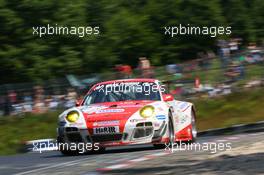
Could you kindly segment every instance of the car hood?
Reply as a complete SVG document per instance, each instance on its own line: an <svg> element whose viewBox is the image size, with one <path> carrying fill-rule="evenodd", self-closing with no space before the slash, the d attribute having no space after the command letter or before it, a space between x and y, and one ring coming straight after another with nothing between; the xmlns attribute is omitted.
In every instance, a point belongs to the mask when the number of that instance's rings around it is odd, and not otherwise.
<svg viewBox="0 0 264 175"><path fill-rule="evenodd" d="M145 101L140 100L142 101L134 101L114 102L110 102L94 104L88 106L84 106L80 107L80 111L81 110L86 121L87 122L94 122L110 120L122 120L127 119L136 112L144 106L152 103L155 101L143 100Z"/></svg>

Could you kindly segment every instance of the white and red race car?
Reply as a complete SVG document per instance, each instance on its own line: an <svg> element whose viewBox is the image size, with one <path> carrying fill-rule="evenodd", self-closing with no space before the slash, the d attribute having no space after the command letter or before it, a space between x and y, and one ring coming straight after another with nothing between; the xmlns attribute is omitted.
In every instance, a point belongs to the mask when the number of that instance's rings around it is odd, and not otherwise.
<svg viewBox="0 0 264 175"><path fill-rule="evenodd" d="M117 80L102 82L94 85L89 91L83 100L79 101L76 106L65 111L59 116L58 128L57 130L58 136L57 140L58 144L87 143L91 143L99 145L99 150L103 150L107 147L135 144L146 144L152 143L154 146L159 147L179 141L194 141L197 135L197 131L195 125L195 110L193 104L188 102L180 101L175 100L172 95L164 93L165 89L161 82L155 79L125 79L123 80ZM60 151L64 154L71 154L77 151L67 148L59 146Z"/></svg>

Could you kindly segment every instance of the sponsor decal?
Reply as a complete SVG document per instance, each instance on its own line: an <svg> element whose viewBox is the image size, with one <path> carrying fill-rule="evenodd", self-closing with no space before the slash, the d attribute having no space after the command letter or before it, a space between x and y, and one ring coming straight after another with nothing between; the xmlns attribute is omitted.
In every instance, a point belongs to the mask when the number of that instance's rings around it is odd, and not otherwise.
<svg viewBox="0 0 264 175"><path fill-rule="evenodd" d="M164 115L158 115L155 117L159 120L165 120L166 118L166 116Z"/></svg>
<svg viewBox="0 0 264 175"><path fill-rule="evenodd" d="M110 127L99 127L93 128L93 133L96 134L105 134L118 133L119 131L119 126L112 126Z"/></svg>
<svg viewBox="0 0 264 175"><path fill-rule="evenodd" d="M100 110L108 108L105 106L87 106L89 107L84 107L82 110L82 112L90 114L94 113Z"/></svg>
<svg viewBox="0 0 264 175"><path fill-rule="evenodd" d="M133 122L131 123L136 122L145 121L147 119L143 118L141 119L130 119L130 122Z"/></svg>
<svg viewBox="0 0 264 175"><path fill-rule="evenodd" d="M138 108L144 106L143 104L130 104L132 105L128 104L130 105L118 105L118 107L123 108Z"/></svg>
<svg viewBox="0 0 264 175"><path fill-rule="evenodd" d="M161 109L159 108L163 109L164 105L162 101L162 103L160 102L155 102L150 105L154 106L156 108Z"/></svg>
<svg viewBox="0 0 264 175"><path fill-rule="evenodd" d="M103 109L95 112L96 113L118 113L126 111L123 109Z"/></svg>
<svg viewBox="0 0 264 175"><path fill-rule="evenodd" d="M120 125L120 124L119 120L114 120L112 121L105 121L95 122L94 121L93 126L113 126Z"/></svg>
<svg viewBox="0 0 264 175"><path fill-rule="evenodd" d="M163 105L159 102L155 102L157 103L152 104L153 106L158 107L162 107Z"/></svg>
<svg viewBox="0 0 264 175"><path fill-rule="evenodd" d="M83 123L69 123L69 126L74 126L79 127L83 126Z"/></svg>
<svg viewBox="0 0 264 175"><path fill-rule="evenodd" d="M185 109L188 105L189 104L185 102L181 102L179 106L181 110L182 109Z"/></svg>

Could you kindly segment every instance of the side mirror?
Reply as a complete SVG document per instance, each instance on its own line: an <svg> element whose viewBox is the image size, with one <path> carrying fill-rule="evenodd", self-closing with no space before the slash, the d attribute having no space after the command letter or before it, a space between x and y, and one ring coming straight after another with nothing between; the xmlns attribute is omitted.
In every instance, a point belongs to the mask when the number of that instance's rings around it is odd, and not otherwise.
<svg viewBox="0 0 264 175"><path fill-rule="evenodd" d="M163 97L163 101L167 102L171 101L175 100L174 99L173 95L169 94L164 94Z"/></svg>
<svg viewBox="0 0 264 175"><path fill-rule="evenodd" d="M76 99L75 104L76 107L81 106L82 102L82 100L77 100Z"/></svg>

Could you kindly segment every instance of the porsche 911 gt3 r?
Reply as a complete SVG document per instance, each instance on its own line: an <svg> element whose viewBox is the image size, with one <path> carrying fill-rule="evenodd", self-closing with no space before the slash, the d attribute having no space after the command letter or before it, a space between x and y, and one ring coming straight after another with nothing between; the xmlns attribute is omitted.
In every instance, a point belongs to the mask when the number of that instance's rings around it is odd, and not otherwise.
<svg viewBox="0 0 264 175"><path fill-rule="evenodd" d="M103 150L107 147L134 144L144 144L151 143L157 147L163 146L165 144L171 144L177 141L194 141L196 137L197 133L195 125L195 110L192 103L175 100L172 95L166 94L163 86L158 80L152 79L124 79L104 82L94 85L89 91L83 100L78 102L76 106L65 111L59 116L59 125L57 130L58 136L57 140L59 145L77 143L91 143L99 145L99 150ZM71 154L77 151L67 148L59 146L60 151L64 154Z"/></svg>

